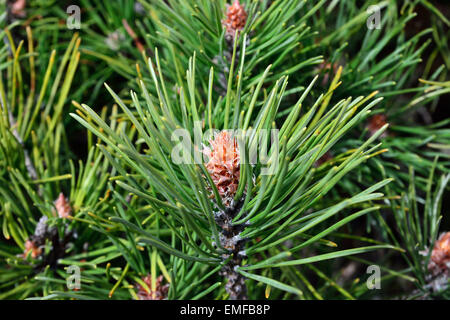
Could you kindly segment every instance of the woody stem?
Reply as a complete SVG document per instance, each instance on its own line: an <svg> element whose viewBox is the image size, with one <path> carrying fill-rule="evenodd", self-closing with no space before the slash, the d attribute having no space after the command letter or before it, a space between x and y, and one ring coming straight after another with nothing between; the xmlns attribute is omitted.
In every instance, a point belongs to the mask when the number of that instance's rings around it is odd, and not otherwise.
<svg viewBox="0 0 450 320"><path fill-rule="evenodd" d="M221 244L228 252L222 256L224 260L230 259L225 266L221 269L221 274L227 281L225 288L230 300L247 300L247 289L244 276L243 276L236 271L236 268L242 265L242 261L246 257L244 248L245 244L245 240L240 237L241 232L245 229L245 224L233 225L232 220L240 210L242 206L242 201L236 204L233 204L224 211L221 210L216 213L216 222L221 227L220 236Z"/></svg>

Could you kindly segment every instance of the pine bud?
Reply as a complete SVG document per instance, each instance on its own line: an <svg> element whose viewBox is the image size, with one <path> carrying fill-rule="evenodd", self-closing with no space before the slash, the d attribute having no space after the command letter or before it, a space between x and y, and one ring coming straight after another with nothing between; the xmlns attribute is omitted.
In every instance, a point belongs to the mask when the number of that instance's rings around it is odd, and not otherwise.
<svg viewBox="0 0 450 320"><path fill-rule="evenodd" d="M142 278L142 279L148 287L149 291L143 286L139 284L136 285L136 286L138 290L137 295L140 301L141 300L163 300L167 298L169 288L169 284L162 285L163 276L159 276L156 280L156 287L155 291L151 291L151 276L150 274Z"/></svg>
<svg viewBox="0 0 450 320"><path fill-rule="evenodd" d="M367 126L370 136L372 136L387 123L387 119L385 115L383 114L378 114L371 117ZM384 138L388 135L386 130L378 137L380 138Z"/></svg>
<svg viewBox="0 0 450 320"><path fill-rule="evenodd" d="M26 15L25 10L26 4L26 0L15 0L11 6L11 14L16 17L19 17L24 18Z"/></svg>
<svg viewBox="0 0 450 320"><path fill-rule="evenodd" d="M222 25L226 28L226 32L225 36L228 41L234 42L234 38L236 30L241 31L245 26L247 19L247 14L244 8L238 0L235 0L231 6L228 6L227 12L226 14L227 18L222 21Z"/></svg>
<svg viewBox="0 0 450 320"><path fill-rule="evenodd" d="M58 195L60 196L54 202L55 207L59 217L61 218L65 218L69 217L72 210L70 206L70 204L68 200L64 195L62 192Z"/></svg>
<svg viewBox="0 0 450 320"><path fill-rule="evenodd" d="M320 167L320 166L328 161L333 159L333 156L331 152L329 151L328 151L322 155L314 164L314 167Z"/></svg>
<svg viewBox="0 0 450 320"><path fill-rule="evenodd" d="M231 203L236 193L239 182L240 172L240 155L237 140L231 134L226 131L222 131L215 135L214 139L209 141L211 148L205 147L203 153L207 155L209 159L206 165L206 168L210 175L220 195L225 206L230 206Z"/></svg>
<svg viewBox="0 0 450 320"><path fill-rule="evenodd" d="M34 260L35 259L42 254L42 249L37 246L35 242L31 240L27 240L25 243L25 249L23 255L24 259L31 251L31 256Z"/></svg>
<svg viewBox="0 0 450 320"><path fill-rule="evenodd" d="M337 63L332 64L328 62L322 62L322 63L318 65L315 69L316 74L317 73L323 73L322 85L324 86L328 84L330 79L330 72L333 78L337 72L337 71L339 67Z"/></svg>
<svg viewBox="0 0 450 320"><path fill-rule="evenodd" d="M446 232L448 233L443 233L435 243L434 247L431 254L431 258L428 267L432 274L436 276L442 273L450 277L450 232Z"/></svg>

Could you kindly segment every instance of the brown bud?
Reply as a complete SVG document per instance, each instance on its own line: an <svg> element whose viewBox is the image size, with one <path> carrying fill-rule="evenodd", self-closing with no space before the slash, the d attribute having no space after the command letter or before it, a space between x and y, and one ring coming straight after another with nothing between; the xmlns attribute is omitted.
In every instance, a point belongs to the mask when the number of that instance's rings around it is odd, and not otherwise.
<svg viewBox="0 0 450 320"><path fill-rule="evenodd" d="M450 275L450 232L445 232L447 233L443 233L435 243L434 247L431 254L431 258L429 263L428 268L433 275L438 275L442 273L448 276Z"/></svg>
<svg viewBox="0 0 450 320"><path fill-rule="evenodd" d="M225 38L231 42L234 42L235 31L241 31L245 26L247 19L247 14L244 8L238 0L235 0L233 4L228 7L226 14L226 19L221 21L226 30Z"/></svg>
<svg viewBox="0 0 450 320"><path fill-rule="evenodd" d="M379 114L375 115L370 118L367 126L370 136L372 136L387 123L387 119L385 115L383 114ZM384 131L380 136L380 138L385 138L387 135L387 131Z"/></svg>
<svg viewBox="0 0 450 320"><path fill-rule="evenodd" d="M136 286L138 290L137 295L140 301L141 300L163 300L167 298L167 296L169 288L169 284L162 285L163 276L160 276L156 278L156 287L155 291L151 291L151 276L150 274L142 278L142 279L148 287L148 290L143 286L140 284L136 284Z"/></svg>
<svg viewBox="0 0 450 320"><path fill-rule="evenodd" d="M31 257L34 259L41 255L42 253L42 249L37 246L34 241L30 240L27 240L25 243L25 248L23 256L25 258L31 251Z"/></svg>
<svg viewBox="0 0 450 320"><path fill-rule="evenodd" d="M337 73L338 67L339 67L337 63L333 63L333 64L326 62L322 62L322 63L318 65L315 69L315 72L323 73L322 85L324 86L327 85L330 79L330 71L333 78L336 73Z"/></svg>
<svg viewBox="0 0 450 320"><path fill-rule="evenodd" d="M11 6L11 12L14 16L19 17L25 17L26 13L25 14L26 0L16 0Z"/></svg>
<svg viewBox="0 0 450 320"><path fill-rule="evenodd" d="M326 162L334 158L333 157L332 152L328 151L322 155L314 164L314 167L319 167Z"/></svg>
<svg viewBox="0 0 450 320"><path fill-rule="evenodd" d="M71 215L70 214L72 210L69 202L62 192L58 195L60 196L54 202L55 207L59 217L62 218L66 218Z"/></svg>
<svg viewBox="0 0 450 320"><path fill-rule="evenodd" d="M226 131L222 131L215 135L214 139L209 141L211 148L204 148L203 153L207 155L209 159L206 164L206 168L210 175L220 195L225 206L229 206L236 193L239 182L240 172L240 155L237 140L231 134Z"/></svg>

